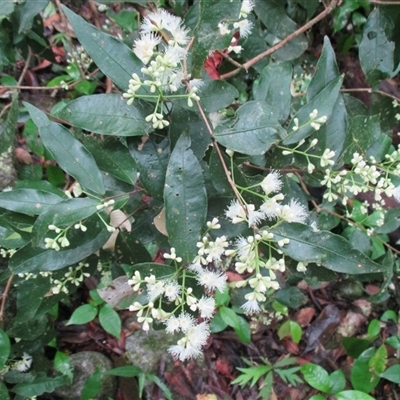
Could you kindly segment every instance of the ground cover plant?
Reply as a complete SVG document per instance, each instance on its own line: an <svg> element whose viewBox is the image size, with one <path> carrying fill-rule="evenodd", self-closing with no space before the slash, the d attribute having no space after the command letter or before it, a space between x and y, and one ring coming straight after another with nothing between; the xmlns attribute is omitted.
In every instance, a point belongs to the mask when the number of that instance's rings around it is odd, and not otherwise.
<svg viewBox="0 0 400 400"><path fill-rule="evenodd" d="M121 377L114 399L144 398L253 399L347 399L396 398L400 381L398 315L398 230L400 226L399 72L400 68L400 5L396 1L240 0L221 1L97 2L6 0L0 14L0 91L3 108L0 113L1 190L0 195L1 306L0 311L0 398L62 398L57 390L76 379L69 354L92 349L110 355L116 367L105 372L98 369L84 384L80 398L95 398L106 375ZM156 330L173 339L167 350L173 365L168 371L144 371L124 356L126 339L139 329L146 335ZM123 378L133 385L126 389Z"/></svg>

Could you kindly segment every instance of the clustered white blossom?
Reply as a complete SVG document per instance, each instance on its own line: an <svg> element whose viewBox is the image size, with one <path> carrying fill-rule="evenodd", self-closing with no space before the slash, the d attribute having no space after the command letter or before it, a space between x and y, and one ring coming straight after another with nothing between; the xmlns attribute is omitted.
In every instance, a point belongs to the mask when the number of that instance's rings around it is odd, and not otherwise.
<svg viewBox="0 0 400 400"><path fill-rule="evenodd" d="M254 228L254 233L246 237L239 237L231 243L225 235L217 236L213 233L222 227L217 217L207 222L207 230L197 245L197 255L189 266L177 266L183 259L177 255L175 248L171 248L169 253L164 254L164 258L171 261L178 271L171 277L157 278L153 273L143 277L137 270L128 282L136 292L143 290L146 294L146 302L135 301L128 309L137 312L138 322L143 324L143 330L147 331L155 320L164 323L168 332L182 335L175 346L170 347L169 353L183 361L201 354L201 347L205 344L209 334L209 322L215 311L215 301L212 295L216 291L223 292L227 286L226 265L234 263L237 273L247 275L246 279L236 282L235 287L249 287L250 291L245 296L245 301L241 308L248 314L256 314L262 310L262 304L266 301L268 292L277 290L279 286L277 273L286 271L285 260L281 248L289 243L289 239L277 237L268 229L257 228L263 220L275 221L277 225L284 221L304 223L309 215L306 209L297 199L290 199L287 204L282 204L283 199L281 175L276 171L272 171L257 185L264 192L262 196L264 201L258 210L255 205L235 200L228 207L224 215L234 224L245 223ZM186 282L190 279L204 288L204 295L200 297L194 294L192 287ZM175 309L170 312L166 312L165 304L174 305ZM259 245L263 245L263 254ZM198 314L196 318L191 313Z"/></svg>
<svg viewBox="0 0 400 400"><path fill-rule="evenodd" d="M193 107L193 101L199 101L200 99L197 93L202 82L198 80L189 81L189 77L184 75L183 62L187 55L186 46L190 40L189 31L183 24L182 19L169 13L164 8L150 13L143 19L140 30L140 38L134 42L134 52L145 65L141 70L144 78L140 78L136 72L132 74L127 92L123 94L124 98L128 99L127 103L132 104L135 98L152 99L156 101L153 113L148 115L145 120L152 123L155 129L161 129L169 125L169 121L164 118L164 99L181 97L186 98L189 106ZM172 95L182 86L184 80L188 81L189 93L180 95Z"/></svg>
<svg viewBox="0 0 400 400"><path fill-rule="evenodd" d="M29 353L23 352L21 359L16 361L12 361L8 367L12 370L20 372L25 372L29 370L31 366L32 362L32 357Z"/></svg>

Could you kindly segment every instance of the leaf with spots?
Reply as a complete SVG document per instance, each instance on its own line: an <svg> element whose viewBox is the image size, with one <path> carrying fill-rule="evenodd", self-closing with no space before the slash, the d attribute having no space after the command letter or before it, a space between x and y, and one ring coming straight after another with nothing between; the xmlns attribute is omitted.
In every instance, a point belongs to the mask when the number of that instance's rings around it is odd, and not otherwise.
<svg viewBox="0 0 400 400"><path fill-rule="evenodd" d="M184 262L191 262L197 253L196 243L200 240L200 232L206 221L207 209L207 198L201 165L191 149L190 148L191 142L188 136L182 135L177 142L171 155L166 174L164 194L166 227L168 234L170 245L176 249L176 254L182 258Z"/></svg>
<svg viewBox="0 0 400 400"><path fill-rule="evenodd" d="M295 260L312 263L320 264L326 268L340 273L353 274L380 273L385 272L385 267L372 261L359 251L353 248L349 241L340 236L327 231L315 231L309 226L297 223L285 223L272 230L277 240L288 238L291 242L281 248L282 252Z"/></svg>

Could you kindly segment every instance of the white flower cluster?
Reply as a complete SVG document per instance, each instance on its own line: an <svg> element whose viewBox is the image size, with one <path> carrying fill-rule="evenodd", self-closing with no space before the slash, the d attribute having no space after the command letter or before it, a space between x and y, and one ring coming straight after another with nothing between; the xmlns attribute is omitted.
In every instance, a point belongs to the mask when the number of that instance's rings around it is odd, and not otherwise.
<svg viewBox="0 0 400 400"><path fill-rule="evenodd" d="M253 9L255 5L254 0L243 0L240 11L237 21L221 21L218 25L220 35L224 36L225 35L231 34L232 36L231 44L228 48L228 53L232 51L238 55L242 50L242 46L237 45L237 39L233 35L238 31L240 38L245 38L249 36L253 28L253 23L247 19L248 15Z"/></svg>
<svg viewBox="0 0 400 400"><path fill-rule="evenodd" d="M32 362L32 357L29 353L24 352L21 358L21 360L15 361L11 363L10 368L12 370L20 372L25 372L29 370L31 366Z"/></svg>
<svg viewBox="0 0 400 400"><path fill-rule="evenodd" d="M76 63L85 71L88 69L93 61L92 60L86 51L82 46L77 46L75 50L74 48L71 52L72 53L67 53L67 63L71 65L72 65ZM71 68L69 65L66 69Z"/></svg>
<svg viewBox="0 0 400 400"><path fill-rule="evenodd" d="M385 205L383 195L389 197L393 197L400 203L400 186L395 186L392 181L390 175L400 176L400 150L394 150L391 154L387 154L384 161L378 164L372 156L368 161L360 154L355 152L351 160L352 167L349 171L345 169L337 171L326 169L324 178L321 183L327 187L327 190L323 197L331 202L337 200L340 194L341 196L343 205L347 204L350 195L355 196L360 193L373 192L375 203L370 205L378 209Z"/></svg>
<svg viewBox="0 0 400 400"><path fill-rule="evenodd" d="M137 56L146 66L140 70L147 78L143 80L136 73L132 74L127 92L123 94L124 98L128 99L127 103L132 104L135 98L152 99L157 100L154 112L145 118L147 122L152 122L154 129L161 129L169 125L169 121L164 119L163 106L162 100L169 97L168 93L173 93L183 86L183 81L188 79L183 70L183 62L187 55L186 46L190 40L188 29L184 27L181 18L173 15L161 9L147 15L142 22L140 31L141 37L134 42L134 52ZM173 97L187 98L189 107L193 106L193 101L200 101L197 91L200 85L199 80L189 81L190 91L184 95L174 95ZM142 87L147 94L137 93Z"/></svg>
<svg viewBox="0 0 400 400"><path fill-rule="evenodd" d="M147 332L153 322L157 321L165 324L167 333L182 335L176 345L169 347L169 352L175 357L183 361L200 355L202 346L206 343L209 333L209 322L215 311L215 300L210 294L216 290L224 291L226 284L226 275L215 267L213 269L204 267L199 263L194 263L186 269L178 268L178 274L181 279L178 283L177 276L158 278L153 274L143 277L137 270L128 282L132 286L134 291L145 289L147 300L144 305L135 301L128 310L137 312L138 322L142 324L142 329ZM193 288L187 286L187 278L195 279L199 285L203 286L207 295L203 295L199 298L193 292ZM177 255L175 249L171 248L170 253L164 254L164 258L172 260L175 265L183 260ZM164 307L169 304L175 307L172 312L167 312ZM198 322L188 311L196 313L202 322ZM213 221L208 224L215 227L216 223Z"/></svg>

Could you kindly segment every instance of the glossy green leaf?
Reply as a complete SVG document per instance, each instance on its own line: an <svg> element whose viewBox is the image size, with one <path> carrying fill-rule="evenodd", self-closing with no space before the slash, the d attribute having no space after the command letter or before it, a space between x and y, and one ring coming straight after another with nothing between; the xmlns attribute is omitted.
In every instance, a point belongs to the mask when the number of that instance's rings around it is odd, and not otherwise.
<svg viewBox="0 0 400 400"><path fill-rule="evenodd" d="M315 395L309 398L311 399L308 400L326 400L326 397L322 395L317 394L319 395Z"/></svg>
<svg viewBox="0 0 400 400"><path fill-rule="evenodd" d="M107 371L102 374L105 375L110 375L122 377L134 377L138 375L138 374L143 371L138 367L133 365L126 365L128 366L117 367Z"/></svg>
<svg viewBox="0 0 400 400"><path fill-rule="evenodd" d="M400 350L400 337L399 335L395 335L388 338L385 342L397 350Z"/></svg>
<svg viewBox="0 0 400 400"><path fill-rule="evenodd" d="M44 212L54 205L62 201L62 197L50 192L28 188L26 189L19 189L3 192L0 193L0 207L8 210L17 212L28 215L38 215Z"/></svg>
<svg viewBox="0 0 400 400"><path fill-rule="evenodd" d="M387 363L387 355L388 355L386 347L383 343L376 351L369 361L368 364L370 371L376 375L379 375L385 371Z"/></svg>
<svg viewBox="0 0 400 400"><path fill-rule="evenodd" d="M102 305L99 311L99 320L100 324L104 330L119 339L121 334L121 320L118 314L111 305L106 303Z"/></svg>
<svg viewBox="0 0 400 400"><path fill-rule="evenodd" d="M166 174L164 194L166 227L168 234L170 245L176 249L176 254L181 257L186 262L191 262L197 253L197 249L196 244L200 238L200 232L206 221L207 209L207 197L204 185L202 170L200 164L190 148L191 143L189 137L185 136L181 136L177 143L171 155Z"/></svg>
<svg viewBox="0 0 400 400"><path fill-rule="evenodd" d="M68 377L70 381L70 383L72 383L73 377L73 371L70 364L70 357L66 354L60 351L57 351L55 356L54 359L54 368L59 372Z"/></svg>
<svg viewBox="0 0 400 400"><path fill-rule="evenodd" d="M393 42L389 31L393 28L393 23L389 17L382 11L380 7L376 7L370 14L364 28L362 38L359 47L359 56L361 67L365 75L368 82L377 87L380 80L390 77L395 67L394 62L394 57L395 43Z"/></svg>
<svg viewBox="0 0 400 400"><path fill-rule="evenodd" d="M18 105L18 95L14 93L13 98L10 109L7 115L6 122L5 120L4 125L0 125L0 154L8 150L15 140L15 136L17 127L17 121L19 112Z"/></svg>
<svg viewBox="0 0 400 400"><path fill-rule="evenodd" d="M375 388L378 383L380 378L374 374L370 371L369 362L375 353L375 348L369 348L360 355L355 361L351 370L351 381L353 388L360 391L365 393L369 393Z"/></svg>
<svg viewBox="0 0 400 400"><path fill-rule="evenodd" d="M379 273L385 271L385 267L372 261L357 250L353 248L347 240L342 237L327 231L315 231L309 226L296 223L285 223L274 229L272 231L277 239L284 238L288 238L291 242L281 248L282 252L296 260L317 263L333 271L349 274Z"/></svg>
<svg viewBox="0 0 400 400"><path fill-rule="evenodd" d="M239 326L239 322L237 314L230 308L226 307L220 307L219 312L223 321L229 326L233 328L238 328Z"/></svg>
<svg viewBox="0 0 400 400"><path fill-rule="evenodd" d="M340 369L339 369L335 371L329 376L330 382L330 389L329 393L335 394L336 393L341 391L345 389L346 383L346 379L344 374L342 370Z"/></svg>
<svg viewBox="0 0 400 400"><path fill-rule="evenodd" d="M136 163L130 154L128 149L116 139L112 138L105 138L103 141L95 137L88 136L84 138L84 145L92 154L100 170L106 173L108 173L125 182L132 185L136 184L137 172Z"/></svg>
<svg viewBox="0 0 400 400"><path fill-rule="evenodd" d="M153 107L148 103L141 101L134 102L132 105L128 105L125 98L118 94L97 94L89 96L83 96L69 103L57 113L57 116L67 121L74 126L92 132L103 135L122 136L142 136L150 133L154 131L151 123L145 121L146 117L153 112Z"/></svg>
<svg viewBox="0 0 400 400"><path fill-rule="evenodd" d="M373 319L369 322L367 331L368 335L368 338L372 340L374 339L380 334L381 328L379 320L375 319Z"/></svg>
<svg viewBox="0 0 400 400"><path fill-rule="evenodd" d="M60 167L66 172L77 180L81 184L82 188L100 195L104 194L105 190L101 174L92 156L88 151L67 129L60 125L49 120L44 112L29 104L24 102L25 107L27 108L34 123L38 126L41 139L46 147L56 160Z"/></svg>
<svg viewBox="0 0 400 400"><path fill-rule="evenodd" d="M228 324L223 320L220 312L217 312L213 317L210 324L210 330L212 333L216 333L221 332L227 328L228 326Z"/></svg>
<svg viewBox="0 0 400 400"><path fill-rule="evenodd" d="M77 15L66 7L62 6L63 10L67 16L72 26L77 37L82 45L96 64L102 71L106 75L122 90L126 91L129 85L129 81L133 73L137 73L141 75L140 71L143 66L143 64L130 49L120 40L112 36L101 31L94 26L84 21L84 19Z"/></svg>
<svg viewBox="0 0 400 400"><path fill-rule="evenodd" d="M100 390L102 385L102 372L100 367L98 367L98 369L87 378L84 385L82 389L81 398L81 400L91 400L96 397Z"/></svg>
<svg viewBox="0 0 400 400"><path fill-rule="evenodd" d="M281 341L284 337L290 336L294 342L298 344L300 342L302 335L302 329L300 325L294 321L288 320L286 322L282 324L278 331L278 335Z"/></svg>
<svg viewBox="0 0 400 400"><path fill-rule="evenodd" d="M374 398L367 394L357 390L346 390L335 394L336 400L375 400Z"/></svg>
<svg viewBox="0 0 400 400"><path fill-rule="evenodd" d="M9 394L9 392L7 388L3 382L0 382L0 398L4 400L8 400L10 399Z"/></svg>
<svg viewBox="0 0 400 400"><path fill-rule="evenodd" d="M397 384L400 384L400 364L396 364L391 366L387 369L387 370L380 374L380 377L388 380Z"/></svg>
<svg viewBox="0 0 400 400"><path fill-rule="evenodd" d="M309 102L325 88L331 82L339 76L339 70L336 62L336 58L335 53L331 45L329 38L325 35L323 48L317 64L316 69L313 76L311 81L307 89L307 101Z"/></svg>
<svg viewBox="0 0 400 400"><path fill-rule="evenodd" d="M226 49L230 44L232 36L230 34L222 36L218 33L218 23L228 20L235 20L239 19L241 3L239 0L233 0L228 2L217 0L200 0L199 3L198 21L193 33L194 41L191 49L192 53L192 75L198 78L200 77L204 62L208 56L211 50L222 49Z"/></svg>
<svg viewBox="0 0 400 400"><path fill-rule="evenodd" d="M167 168L170 154L169 140L166 137L162 142L158 143L151 137L143 143L129 143L129 149L132 156L136 161L138 170L140 173L140 182L149 194L159 200L163 199L165 178Z"/></svg>
<svg viewBox="0 0 400 400"><path fill-rule="evenodd" d="M318 365L312 363L308 363L301 366L301 371L307 383L314 388L324 393L329 393L330 387L329 373L325 369Z"/></svg>
<svg viewBox="0 0 400 400"><path fill-rule="evenodd" d="M255 3L255 12L267 29L266 39L269 45L272 46L288 36L299 28L297 24L291 19L288 16L285 9L285 3L278 0L260 0ZM289 61L297 58L303 54L308 48L308 42L306 37L304 34L300 34L286 44L285 46L274 53L274 57L279 60Z"/></svg>
<svg viewBox="0 0 400 400"><path fill-rule="evenodd" d="M310 125L302 126L310 120L309 114L313 112L314 108L318 110L318 117L326 116L328 120L332 113L340 92L339 92L342 84L343 78L342 76L338 76L323 89L308 103L298 111L292 120L288 128L289 133L293 130L294 124L294 120L296 117L299 121L300 128L296 131L288 136L283 142L286 145L296 143L316 132Z"/></svg>
<svg viewBox="0 0 400 400"><path fill-rule="evenodd" d="M104 225L96 215L85 222L85 226L88 228L86 232L82 232L74 229L69 231L67 237L70 242L70 246L57 251L50 249L42 249L29 243L17 251L10 260L9 265L14 274L20 273L44 271L54 271L76 263L93 254L103 246L110 236L110 233L105 229Z"/></svg>
<svg viewBox="0 0 400 400"><path fill-rule="evenodd" d="M0 369L3 369L9 357L11 347L10 345L10 341L8 336L4 331L0 329Z"/></svg>
<svg viewBox="0 0 400 400"><path fill-rule="evenodd" d="M287 307L291 308L296 309L300 307L305 304L308 300L302 291L298 287L292 286L277 290L275 296L275 300Z"/></svg>
<svg viewBox="0 0 400 400"><path fill-rule="evenodd" d="M205 82L200 88L198 95L200 98L200 104L205 112L209 113L219 111L232 104L239 95L238 90L232 85L224 81L218 80L211 80ZM197 110L196 106L189 107L187 99L178 99L173 102L178 106L179 106L189 110Z"/></svg>
<svg viewBox="0 0 400 400"><path fill-rule="evenodd" d="M19 383L12 388L12 391L18 395L30 398L31 397L40 395L47 392L53 392L55 388L59 387L66 383L65 378L61 376L57 377L47 377L42 371L35 376L34 380L29 382Z"/></svg>
<svg viewBox="0 0 400 400"><path fill-rule="evenodd" d="M277 116L272 108L264 102L256 101L249 101L240 107L237 111L235 117L224 122L216 127L214 134L217 141L229 149L248 155L263 155L270 147L278 142L285 133L284 129L280 125Z"/></svg>
<svg viewBox="0 0 400 400"><path fill-rule="evenodd" d="M349 127L344 144L345 151L343 153L343 160L346 164L352 159L353 153L357 152L360 154L365 154L368 149L377 141L381 133L379 121L379 116L370 116L358 115L351 118Z"/></svg>
<svg viewBox="0 0 400 400"><path fill-rule="evenodd" d="M78 325L85 324L93 320L96 316L98 311L96 307L90 304L85 304L75 309L70 318L67 322L66 325L74 325L74 324Z"/></svg>
<svg viewBox="0 0 400 400"><path fill-rule="evenodd" d="M280 122L284 123L288 117L290 112L291 98L290 86L292 81L293 68L289 62L284 62L280 63L272 63L265 66L261 73L258 84L253 86L253 92L254 100L259 101L265 101L270 106Z"/></svg>
<svg viewBox="0 0 400 400"><path fill-rule="evenodd" d="M351 357L355 359L359 357L359 355L369 348L371 345L371 341L366 339L362 339L350 337L346 337L342 339L342 344L347 354Z"/></svg>
<svg viewBox="0 0 400 400"><path fill-rule="evenodd" d="M397 324L398 322L398 317L397 313L393 310L389 310L386 310L382 315L380 319L383 322L389 322L390 320L395 323Z"/></svg>
<svg viewBox="0 0 400 400"><path fill-rule="evenodd" d="M246 344L250 344L251 342L251 333L250 326L246 319L238 315L237 316L238 325L234 328L235 332L238 336L238 337L242 342Z"/></svg>
<svg viewBox="0 0 400 400"><path fill-rule="evenodd" d="M118 263L123 264L130 264L132 265L142 263L151 262L152 258L147 250L140 241L128 232L123 232L123 231L118 234L115 245L115 256Z"/></svg>
<svg viewBox="0 0 400 400"><path fill-rule="evenodd" d="M45 237L54 237L54 231L49 230L49 225L55 225L56 227L61 229L70 226L75 223L84 220L97 212L97 206L100 204L98 200L89 198L76 198L64 200L48 208L49 209L40 215L34 224L32 241L33 245L39 246L44 248L44 242L42 242ZM72 228L69 232L72 232L76 229Z"/></svg>

